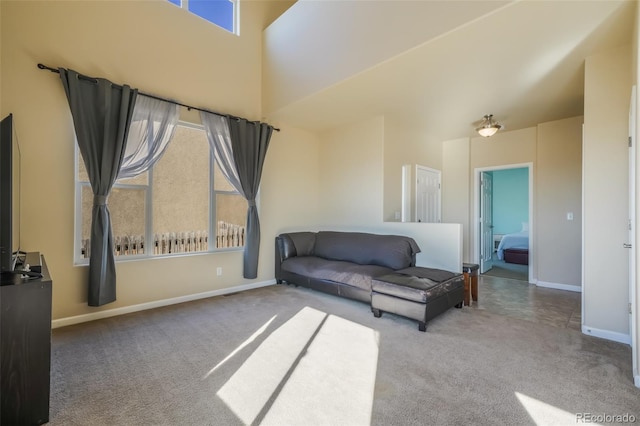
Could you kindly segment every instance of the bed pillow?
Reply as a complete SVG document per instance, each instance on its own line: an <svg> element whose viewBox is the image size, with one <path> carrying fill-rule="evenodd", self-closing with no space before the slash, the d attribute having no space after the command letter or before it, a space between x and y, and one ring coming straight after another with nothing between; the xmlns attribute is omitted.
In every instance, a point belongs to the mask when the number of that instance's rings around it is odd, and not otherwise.
<svg viewBox="0 0 640 426"><path fill-rule="evenodd" d="M522 227L521 232L529 232L529 223L527 222L522 222Z"/></svg>

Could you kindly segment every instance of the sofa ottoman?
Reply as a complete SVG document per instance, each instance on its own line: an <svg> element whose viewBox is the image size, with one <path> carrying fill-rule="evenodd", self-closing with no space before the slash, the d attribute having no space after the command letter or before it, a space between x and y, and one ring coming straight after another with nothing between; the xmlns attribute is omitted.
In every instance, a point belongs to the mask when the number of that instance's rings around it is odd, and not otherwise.
<svg viewBox="0 0 640 426"><path fill-rule="evenodd" d="M462 308L464 297L464 278L463 274L436 269L420 267L411 267L376 277L372 279L371 306L374 317L380 317L384 311L417 320L419 330L424 332L428 321L452 307Z"/></svg>

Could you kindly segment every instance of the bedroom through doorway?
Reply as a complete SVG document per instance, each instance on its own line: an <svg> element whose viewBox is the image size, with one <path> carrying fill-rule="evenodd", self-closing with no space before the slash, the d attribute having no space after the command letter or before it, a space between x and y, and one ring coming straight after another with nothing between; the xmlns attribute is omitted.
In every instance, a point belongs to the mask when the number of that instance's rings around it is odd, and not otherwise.
<svg viewBox="0 0 640 426"><path fill-rule="evenodd" d="M479 224L476 234L476 244L481 274L524 281L531 282L531 251L532 244L530 235L532 204L532 192L531 164L516 164L476 170L476 180L477 196L475 222Z"/></svg>

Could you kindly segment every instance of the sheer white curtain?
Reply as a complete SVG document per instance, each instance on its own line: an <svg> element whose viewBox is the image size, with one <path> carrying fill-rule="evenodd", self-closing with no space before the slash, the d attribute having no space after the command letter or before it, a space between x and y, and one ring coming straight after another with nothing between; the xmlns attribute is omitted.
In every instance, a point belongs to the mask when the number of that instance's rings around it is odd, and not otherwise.
<svg viewBox="0 0 640 426"><path fill-rule="evenodd" d="M248 202L244 252L243 277L251 279L257 278L257 274L260 240L260 225L256 201L261 178L262 170L273 128L265 123L250 122L245 119L234 119L209 113L201 112L201 119L211 148L214 149L216 161L225 176Z"/></svg>
<svg viewBox="0 0 640 426"><path fill-rule="evenodd" d="M232 142L230 136L227 117L214 114L202 111L200 114L202 123L205 129L208 141L220 169L225 177L242 196L246 198L238 174L235 162L233 156Z"/></svg>
<svg viewBox="0 0 640 426"><path fill-rule="evenodd" d="M125 154L118 178L130 178L142 173L147 170L160 159L166 147L174 134L179 116L179 105L139 94L136 101L126 146Z"/></svg>

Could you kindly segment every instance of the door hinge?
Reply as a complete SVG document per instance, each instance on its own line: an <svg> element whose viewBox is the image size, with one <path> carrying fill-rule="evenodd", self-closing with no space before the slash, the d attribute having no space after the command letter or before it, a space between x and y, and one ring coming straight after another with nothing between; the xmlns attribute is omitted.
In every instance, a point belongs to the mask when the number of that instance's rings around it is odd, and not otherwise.
<svg viewBox="0 0 640 426"><path fill-rule="evenodd" d="M630 303L632 302L628 303L628 310L629 314L632 314L632 303Z"/></svg>
<svg viewBox="0 0 640 426"><path fill-rule="evenodd" d="M628 146L631 147L632 147L632 138L630 135L628 138Z"/></svg>

